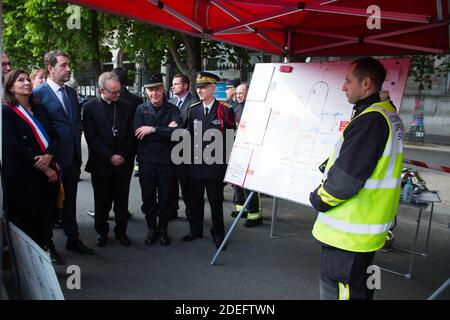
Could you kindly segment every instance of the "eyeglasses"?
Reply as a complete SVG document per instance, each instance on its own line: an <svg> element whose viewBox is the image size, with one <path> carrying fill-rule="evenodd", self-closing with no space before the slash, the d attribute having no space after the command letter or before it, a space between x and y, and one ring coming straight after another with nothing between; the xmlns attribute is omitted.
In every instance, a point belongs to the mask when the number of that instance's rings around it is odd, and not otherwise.
<svg viewBox="0 0 450 320"><path fill-rule="evenodd" d="M2 62L2 67L11 66L12 65L11 62Z"/></svg>
<svg viewBox="0 0 450 320"><path fill-rule="evenodd" d="M105 88L103 88L103 89L112 95L116 95L120 94L120 90L118 91L111 91Z"/></svg>

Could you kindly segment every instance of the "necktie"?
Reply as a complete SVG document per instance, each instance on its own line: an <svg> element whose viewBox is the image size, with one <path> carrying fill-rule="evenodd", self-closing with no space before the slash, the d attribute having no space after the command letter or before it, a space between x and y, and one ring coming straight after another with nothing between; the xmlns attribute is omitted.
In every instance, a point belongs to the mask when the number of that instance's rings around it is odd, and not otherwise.
<svg viewBox="0 0 450 320"><path fill-rule="evenodd" d="M179 109L180 108L182 104L182 100L180 99L179 98L176 105Z"/></svg>
<svg viewBox="0 0 450 320"><path fill-rule="evenodd" d="M205 107L205 117L208 116L209 112L209 108Z"/></svg>
<svg viewBox="0 0 450 320"><path fill-rule="evenodd" d="M70 104L66 91L65 87L64 86L60 88L61 94L62 92L63 106L67 115L70 121L71 119L71 111Z"/></svg>

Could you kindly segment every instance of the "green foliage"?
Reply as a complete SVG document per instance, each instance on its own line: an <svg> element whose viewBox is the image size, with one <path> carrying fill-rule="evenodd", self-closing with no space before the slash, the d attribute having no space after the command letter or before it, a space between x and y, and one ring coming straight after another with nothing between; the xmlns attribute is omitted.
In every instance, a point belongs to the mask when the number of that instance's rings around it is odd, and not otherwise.
<svg viewBox="0 0 450 320"><path fill-rule="evenodd" d="M43 67L43 56L48 50L58 49L68 52L71 58L75 71L83 71L83 68L94 68L94 72L99 73L100 61L110 61L109 48L122 49L124 55L128 61L141 63L146 71L159 71L162 63L175 62L180 72L187 72L198 71L201 67L202 58L207 58L213 61L222 61L226 59L232 63L238 64L242 68L248 67L249 58L245 49L205 39L196 38L171 31L140 22L82 8L81 13L81 29L69 29L66 24L70 15L67 11L67 3L57 0L3 0L3 42L4 50L10 57L15 68L21 67L30 69L33 65ZM90 61L91 65L85 63Z"/></svg>
<svg viewBox="0 0 450 320"><path fill-rule="evenodd" d="M418 84L419 95L421 95L422 91L426 89L431 89L432 83L433 78L437 76L442 76L447 74L450 68L450 55L418 55L410 57L412 58L410 74L415 78L414 79Z"/></svg>

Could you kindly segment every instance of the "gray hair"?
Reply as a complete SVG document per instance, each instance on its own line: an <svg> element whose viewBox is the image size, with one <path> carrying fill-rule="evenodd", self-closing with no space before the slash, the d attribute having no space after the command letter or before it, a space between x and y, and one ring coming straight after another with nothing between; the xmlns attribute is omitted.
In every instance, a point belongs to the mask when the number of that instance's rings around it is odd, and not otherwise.
<svg viewBox="0 0 450 320"><path fill-rule="evenodd" d="M116 81L120 82L119 78L117 75L110 72L105 72L101 74L98 80L99 89L100 88L104 88L107 81Z"/></svg>

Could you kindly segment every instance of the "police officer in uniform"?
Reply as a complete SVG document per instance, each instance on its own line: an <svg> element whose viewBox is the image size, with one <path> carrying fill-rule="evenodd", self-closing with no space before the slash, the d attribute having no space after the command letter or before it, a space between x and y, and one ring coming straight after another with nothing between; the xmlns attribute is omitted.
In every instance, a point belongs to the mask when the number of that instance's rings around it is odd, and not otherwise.
<svg viewBox="0 0 450 320"><path fill-rule="evenodd" d="M137 157L139 164L139 181L141 186L142 198L143 203L141 208L146 218L148 229L148 233L144 241L145 245L150 246L155 244L158 238L162 246L170 245L171 241L167 230L169 218L170 201L171 197L170 192L172 190L170 182L175 178L175 169L170 157L173 145L171 138L172 132L182 123L178 108L166 100L164 96L165 92L161 74L151 74L144 87L149 98L147 102L138 106L135 115L134 123L135 135L138 140ZM160 221L157 223L158 216Z"/></svg>
<svg viewBox="0 0 450 320"><path fill-rule="evenodd" d="M382 99L380 91L386 76L384 66L378 61L372 58L362 58L351 63L348 67L344 84L342 88L350 103L354 104L352 119L344 130L329 158L326 165L322 184L311 193L310 202L319 213L313 228L313 235L321 244L320 299L373 299L373 288L368 288L367 281L370 274L368 268L372 263L376 250L383 247L389 229L394 221L400 194L400 180L403 154L402 149L402 141L403 125L392 102Z"/></svg>
<svg viewBox="0 0 450 320"><path fill-rule="evenodd" d="M191 106L188 117L188 128L192 141L192 162L188 169L190 180L191 205L190 232L180 239L185 242L194 240L203 236L204 204L204 195L205 189L211 207L212 227L210 231L214 242L218 249L224 239L223 200L224 183L223 181L226 170L226 130L235 130L235 114L231 106L220 103L214 98L215 85L220 79L216 75L206 72L199 72L196 76L196 90L201 101Z"/></svg>

